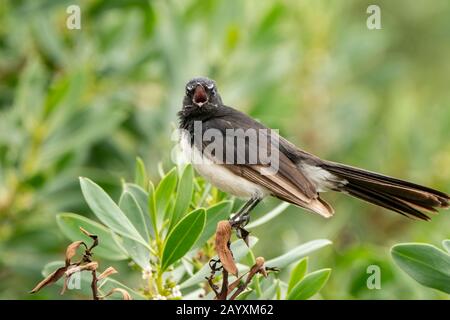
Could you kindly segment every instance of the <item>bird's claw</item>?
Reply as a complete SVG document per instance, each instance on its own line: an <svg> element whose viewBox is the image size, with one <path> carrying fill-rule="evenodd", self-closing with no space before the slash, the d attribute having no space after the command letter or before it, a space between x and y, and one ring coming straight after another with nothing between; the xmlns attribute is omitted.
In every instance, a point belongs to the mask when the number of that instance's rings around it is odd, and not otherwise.
<svg viewBox="0 0 450 320"><path fill-rule="evenodd" d="M236 234L239 239L243 239L247 246L249 247L249 236L250 232L245 229L241 227L238 227L236 230Z"/></svg>
<svg viewBox="0 0 450 320"><path fill-rule="evenodd" d="M236 230L236 235L239 239L243 239L247 246L249 246L249 236L250 232L243 228L248 224L250 220L250 216L248 215L242 215L244 216L234 217L230 220L230 224L232 228Z"/></svg>
<svg viewBox="0 0 450 320"><path fill-rule="evenodd" d="M217 272L222 270L223 266L222 267L220 259L211 259L209 262L209 266L212 272Z"/></svg>

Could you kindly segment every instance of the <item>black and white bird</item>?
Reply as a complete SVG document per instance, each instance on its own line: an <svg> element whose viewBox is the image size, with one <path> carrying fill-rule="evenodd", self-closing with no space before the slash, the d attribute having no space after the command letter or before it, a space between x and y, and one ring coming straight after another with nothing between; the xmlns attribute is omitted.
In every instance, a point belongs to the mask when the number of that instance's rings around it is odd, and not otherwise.
<svg viewBox="0 0 450 320"><path fill-rule="evenodd" d="M237 230L246 231L242 228L248 220L250 211L266 196L272 196L313 212L327 218L332 216L334 212L333 208L319 196L321 192L330 191L342 192L409 217L425 220L431 219L424 212L437 212L437 208L449 208L449 194L417 184L358 168L321 159L304 151L245 114L231 107L224 105L213 80L201 77L192 79L187 83L182 109L178 114L181 133L180 143L182 151L191 159L203 159L203 161L193 161L193 166L199 174L223 191L248 200L231 221ZM245 136L235 135L232 142L223 140L220 144L223 154L218 154L217 148L212 152L206 152L213 139L205 139L204 134L209 130L220 133L225 137L231 130L245 130L264 131L268 139L252 142ZM269 174L263 172L270 165L260 160L249 161L250 154L269 150L276 139L277 169L275 173ZM226 155L232 155L233 161L224 161ZM196 137L196 124L200 129Z"/></svg>

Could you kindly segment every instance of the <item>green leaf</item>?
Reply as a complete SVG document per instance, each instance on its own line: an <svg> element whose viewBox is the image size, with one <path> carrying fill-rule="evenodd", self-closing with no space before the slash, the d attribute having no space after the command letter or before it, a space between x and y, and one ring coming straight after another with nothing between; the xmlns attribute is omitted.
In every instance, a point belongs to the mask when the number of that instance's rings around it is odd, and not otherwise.
<svg viewBox="0 0 450 320"><path fill-rule="evenodd" d="M154 231L150 216L149 207L149 193L147 192L139 186L135 184L129 183L125 183L123 187L124 191L126 191L132 194L136 200L144 216L145 224L150 237L154 238ZM153 190L153 187L150 188Z"/></svg>
<svg viewBox="0 0 450 320"><path fill-rule="evenodd" d="M442 291L450 294L450 255L434 246L428 244L416 243L405 243L403 244L398 244L392 247L391 254L398 266L410 276L422 285Z"/></svg>
<svg viewBox="0 0 450 320"><path fill-rule="evenodd" d="M443 246L450 255L450 239L446 239L448 240L443 240L442 243Z"/></svg>
<svg viewBox="0 0 450 320"><path fill-rule="evenodd" d="M287 300L304 300L308 299L321 290L321 289L325 284L328 280L331 273L331 269L327 268L328 269L322 269L308 274L298 283L294 287L291 291L287 296Z"/></svg>
<svg viewBox="0 0 450 320"><path fill-rule="evenodd" d="M297 265L294 268L291 273L289 281L288 288L287 292L289 293L296 284L302 280L307 272L308 264L308 257L304 257L306 258L301 259Z"/></svg>
<svg viewBox="0 0 450 320"><path fill-rule="evenodd" d="M149 235L146 226L144 215L135 197L130 193L131 192L126 191L123 192L119 202L119 206L139 232L144 239L149 239ZM150 266L150 250L138 242L124 237L121 240L116 237L115 240L122 246L132 259L134 261L143 269L148 269Z"/></svg>
<svg viewBox="0 0 450 320"><path fill-rule="evenodd" d="M247 299L252 292L253 294L253 290L251 288L247 288L237 296L235 300L247 300Z"/></svg>
<svg viewBox="0 0 450 320"><path fill-rule="evenodd" d="M99 243L95 250L95 254L104 258L111 260L125 260L127 257L119 247L115 245L113 238L113 234L109 229L98 223L85 217L72 213L61 213L56 216L57 223L61 231L69 240L74 241L82 240L89 244L93 241L90 238L80 231L79 227L81 227L93 234L97 235L99 239Z"/></svg>
<svg viewBox="0 0 450 320"><path fill-rule="evenodd" d="M90 208L99 219L102 222L106 225L113 231L123 236L139 242L150 249L149 244L143 238L127 217L102 188L87 178L80 178L80 183L83 195Z"/></svg>
<svg viewBox="0 0 450 320"><path fill-rule="evenodd" d="M163 221L166 216L167 209L170 203L170 201L175 190L176 185L177 181L177 173L176 168L171 169L162 179L158 185L155 192L155 199L157 229L159 229Z"/></svg>
<svg viewBox="0 0 450 320"><path fill-rule="evenodd" d="M332 242L326 239L319 239L317 240L313 240L298 246L284 254L276 258L270 260L266 262L266 265L272 267L283 268L303 257L319 249L332 243Z"/></svg>
<svg viewBox="0 0 450 320"><path fill-rule="evenodd" d="M193 211L180 220L167 237L163 250L161 262L161 271L165 270L176 261L180 259L189 251L200 235L205 225L206 217L205 209L198 209Z"/></svg>
<svg viewBox="0 0 450 320"><path fill-rule="evenodd" d="M266 223L270 221L276 217L283 212L287 208L288 208L290 204L286 202L282 203L260 218L250 223L246 226L246 229L251 229Z"/></svg>
<svg viewBox="0 0 450 320"><path fill-rule="evenodd" d="M137 229L143 239L149 239L149 234L146 225L144 215L141 208L138 203L136 198L129 191L125 190L122 194L119 200L119 207L122 211L128 218L132 224Z"/></svg>
<svg viewBox="0 0 450 320"><path fill-rule="evenodd" d="M139 157L136 158L135 175L135 184L136 184L145 189L147 188L148 179L145 167L143 160Z"/></svg>
<svg viewBox="0 0 450 320"><path fill-rule="evenodd" d="M175 206L173 210L171 221L171 229L187 211L189 207L192 198L193 190L193 183L194 175L193 170L191 165L187 165L184 169L181 176L180 180L178 184Z"/></svg>
<svg viewBox="0 0 450 320"><path fill-rule="evenodd" d="M148 188L149 189L148 198L148 205L147 207L149 212L150 218L153 228L155 234L160 232L159 231L157 213L155 195L155 191L153 183L150 180Z"/></svg>
<svg viewBox="0 0 450 320"><path fill-rule="evenodd" d="M228 219L231 213L233 202L231 201L222 201L210 207L206 210L206 222L205 227L201 235L193 247L196 248L201 246L205 244L205 242L213 236L216 230L217 224L219 221Z"/></svg>
<svg viewBox="0 0 450 320"><path fill-rule="evenodd" d="M233 253L234 258L237 263L239 261L246 256L252 247L256 244L258 240L256 237L250 236L249 239L249 246L247 246L245 242L241 239L235 241L231 244L230 249ZM180 287L181 289L189 287L204 281L206 277L210 274L211 270L209 265L205 264L204 266L191 277L182 283L181 283ZM211 258L217 260L218 256L217 255Z"/></svg>
<svg viewBox="0 0 450 320"><path fill-rule="evenodd" d="M270 287L267 288L258 299L259 300L273 300L276 294L279 289L280 283L279 279L275 279Z"/></svg>
<svg viewBox="0 0 450 320"><path fill-rule="evenodd" d="M127 257L134 261L138 266L144 270L150 269L150 259L151 253L149 249L138 242L128 238L119 236L119 235L113 233L113 240L127 255Z"/></svg>

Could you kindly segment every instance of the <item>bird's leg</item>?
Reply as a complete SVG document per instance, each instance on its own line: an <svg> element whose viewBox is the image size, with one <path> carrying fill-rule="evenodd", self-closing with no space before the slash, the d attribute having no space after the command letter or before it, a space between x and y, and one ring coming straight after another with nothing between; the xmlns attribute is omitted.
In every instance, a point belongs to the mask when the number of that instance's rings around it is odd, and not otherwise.
<svg viewBox="0 0 450 320"><path fill-rule="evenodd" d="M236 229L236 235L240 238L244 240L248 244L248 238L249 232L243 228L246 226L250 219L250 213L262 199L258 197L253 197L247 201L242 207L229 221L232 228Z"/></svg>
<svg viewBox="0 0 450 320"><path fill-rule="evenodd" d="M229 220L232 227L242 227L246 225L249 221L250 219L249 214L254 207L261 201L261 199L256 197L252 197L252 198L248 200L234 216Z"/></svg>

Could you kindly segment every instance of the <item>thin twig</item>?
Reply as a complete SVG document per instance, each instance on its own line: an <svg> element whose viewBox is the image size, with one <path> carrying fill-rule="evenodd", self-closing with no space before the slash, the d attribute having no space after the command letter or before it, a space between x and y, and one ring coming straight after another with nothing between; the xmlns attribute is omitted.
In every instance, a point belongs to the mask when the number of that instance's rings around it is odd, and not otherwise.
<svg viewBox="0 0 450 320"><path fill-rule="evenodd" d="M219 300L226 300L228 292L228 272L224 267L222 274L223 278L221 290L220 294L216 297L218 301Z"/></svg>
<svg viewBox="0 0 450 320"><path fill-rule="evenodd" d="M99 300L98 292L97 281L96 270L93 270L92 273L92 278L91 287L93 296L93 300Z"/></svg>

